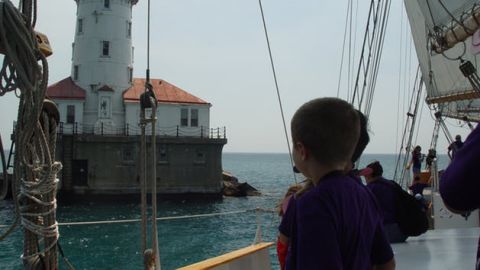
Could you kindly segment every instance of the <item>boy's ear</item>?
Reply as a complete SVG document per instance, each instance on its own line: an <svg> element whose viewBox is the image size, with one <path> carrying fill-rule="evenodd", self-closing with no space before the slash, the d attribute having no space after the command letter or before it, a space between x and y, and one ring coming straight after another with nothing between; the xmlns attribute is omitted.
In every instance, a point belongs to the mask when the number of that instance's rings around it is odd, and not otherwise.
<svg viewBox="0 0 480 270"><path fill-rule="evenodd" d="M297 142L296 145L296 149L302 161L305 161L308 157L308 150L303 143L299 142Z"/></svg>

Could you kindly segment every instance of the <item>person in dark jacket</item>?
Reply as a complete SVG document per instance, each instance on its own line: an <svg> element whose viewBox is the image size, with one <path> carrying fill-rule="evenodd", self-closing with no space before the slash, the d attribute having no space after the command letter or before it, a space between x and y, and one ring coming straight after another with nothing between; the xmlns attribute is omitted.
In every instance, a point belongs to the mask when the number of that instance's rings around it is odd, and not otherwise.
<svg viewBox="0 0 480 270"><path fill-rule="evenodd" d="M385 231L390 242L393 243L403 242L408 238L401 230L396 219L396 213L395 194L394 187L391 182L383 177L383 168L378 160L371 163L364 169L360 173L360 175L364 176L367 183L367 186L375 196L382 210L384 219L383 222Z"/></svg>
<svg viewBox="0 0 480 270"><path fill-rule="evenodd" d="M455 137L455 141L451 143L448 147L448 156L452 159L454 158L458 150L459 150L463 147L464 141L463 143L460 135L456 135Z"/></svg>

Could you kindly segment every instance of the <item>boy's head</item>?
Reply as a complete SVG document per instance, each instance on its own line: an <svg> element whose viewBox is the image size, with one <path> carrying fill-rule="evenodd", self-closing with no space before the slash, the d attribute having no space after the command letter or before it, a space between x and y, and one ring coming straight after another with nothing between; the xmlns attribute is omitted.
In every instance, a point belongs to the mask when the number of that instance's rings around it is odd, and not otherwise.
<svg viewBox="0 0 480 270"><path fill-rule="evenodd" d="M370 180L375 179L383 175L383 168L380 163L379 161L375 161L369 164L368 164L366 168L362 169L359 173L360 176L364 176L368 182L369 179Z"/></svg>
<svg viewBox="0 0 480 270"><path fill-rule="evenodd" d="M309 155L324 166L330 166L344 165L351 161L352 155L357 144L359 137L360 124L359 123L359 115L355 109L347 102L337 98L319 98L310 101L301 106L294 115L291 122L291 129L292 139L295 149L300 143L305 148Z"/></svg>

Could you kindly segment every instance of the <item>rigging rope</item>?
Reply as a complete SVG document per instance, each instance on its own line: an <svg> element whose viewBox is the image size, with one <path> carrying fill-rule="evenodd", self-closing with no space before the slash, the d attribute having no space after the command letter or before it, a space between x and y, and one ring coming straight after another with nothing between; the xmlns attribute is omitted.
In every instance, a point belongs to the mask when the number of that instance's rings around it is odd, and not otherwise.
<svg viewBox="0 0 480 270"><path fill-rule="evenodd" d="M421 104L420 107L420 113L418 119L419 119L418 122L416 132L414 143L414 145L417 145L418 137L421 126L422 117L424 109L425 106L421 106L424 104ZM423 97L423 92L421 94ZM423 100L425 99L420 99ZM427 150L429 150L428 148Z"/></svg>
<svg viewBox="0 0 480 270"><path fill-rule="evenodd" d="M351 7L349 14L348 13L349 19L349 39L348 58L348 63L347 82L347 95L349 96L350 94L353 78L352 79L353 73L354 68L352 64L352 63L354 59L352 59L352 43L354 47L356 45L354 44L353 44L351 36L352 36L352 30L353 26L352 17L353 11L352 13L353 6L353 2L354 1L350 0L351 4L350 3Z"/></svg>
<svg viewBox="0 0 480 270"><path fill-rule="evenodd" d="M12 183L12 190L15 200L15 221L0 239L4 238L13 231L19 220L24 228L24 248L22 256L25 265L33 267L41 263L45 269L57 269L57 263L56 244L59 236L56 220L56 202L55 197L58 180L55 175L61 170L61 164L54 161L54 157L56 142L56 130L58 119L58 111L54 103L44 101L45 94L48 81L48 66L45 56L40 52L33 26L36 20L36 1L25 0L20 2L23 15L8 1L0 2L0 43L5 55L0 74L0 96L12 91L20 91L16 95L20 97L15 136L15 141L17 146L14 167L14 179ZM43 241L43 247L39 246Z"/></svg>
<svg viewBox="0 0 480 270"><path fill-rule="evenodd" d="M370 4L366 27L359 62L358 64L356 77L351 97L349 94L350 103L357 106L360 111L362 111L367 118L369 117L372 105L378 74L385 36L390 11L391 1L379 1L376 5L374 0L371 0Z"/></svg>
<svg viewBox="0 0 480 270"><path fill-rule="evenodd" d="M369 116L371 110L375 88L378 76L381 58L384 46L383 46L386 35L386 28L388 23L390 12L391 1L386 1L382 9L383 11L382 21L381 25L380 30L376 44L376 51L375 49L376 54L374 60L373 70L370 81L369 88L367 94L367 99L365 109L366 115Z"/></svg>
<svg viewBox="0 0 480 270"><path fill-rule="evenodd" d="M0 192L0 200L4 200L6 198L8 191L8 172L7 167L5 154L1 137L0 135L0 156L2 168L3 180L2 189Z"/></svg>
<svg viewBox="0 0 480 270"><path fill-rule="evenodd" d="M147 13L147 63L145 89L144 93L140 96L141 116L140 122L141 128L140 178L141 191L142 241L142 253L144 256L144 265L145 269L150 269L154 268L160 270L161 267L158 244L157 213L157 178L156 170L157 166L156 157L156 123L157 99L155 95L153 87L150 82L150 19L151 7L150 0L148 0ZM150 142L151 168L150 179L151 177L151 199L152 211L151 215L152 219L151 234L151 249L147 249L147 187L146 174L147 170L146 147L146 134L145 130L148 123L151 123L151 138ZM151 108L151 114L149 119L145 119L145 109Z"/></svg>
<svg viewBox="0 0 480 270"><path fill-rule="evenodd" d="M343 71L343 65L345 53L345 49L346 37L348 26L348 16L352 1L348 1L348 2L346 14L347 14L345 22L344 33L343 37L342 50L340 68L339 73L339 77L337 85L337 99L340 95L341 82Z"/></svg>
<svg viewBox="0 0 480 270"><path fill-rule="evenodd" d="M404 7L402 4L402 9L400 9L400 32L399 53L399 61L398 78L397 99L397 111L396 128L395 149L395 153L398 149L399 140L400 118L400 104L402 88L401 87L402 82L401 78L403 78L402 73L403 64L402 59L403 61L402 53L403 43L403 39L404 17ZM403 124L403 120L402 118L402 122ZM402 115L403 117L403 112Z"/></svg>
<svg viewBox="0 0 480 270"><path fill-rule="evenodd" d="M213 217L230 215L234 215L244 213L256 211L266 212L268 213L273 212L271 213L277 212L273 209L268 209L257 208L253 209L239 210L234 211L222 212L202 214L188 215L177 216L157 217L156 220L158 221L177 220L198 218ZM112 220L92 221L70 222L59 222L57 226L71 226L90 225L94 225L117 224L122 224L137 223L142 221L142 219L126 219L122 220ZM0 225L0 228L8 227L8 225Z"/></svg>
<svg viewBox="0 0 480 270"><path fill-rule="evenodd" d="M350 29L348 33L348 65L347 82L347 86L348 92L347 90L347 95L350 96L351 87L352 85L351 84L353 80L353 72L354 68L352 64L354 60L352 56L352 48L355 48L355 44L352 39L353 19L353 2L354 1L350 0L352 3L350 4L352 8L350 8L350 12L348 15L350 19L349 25Z"/></svg>
<svg viewBox="0 0 480 270"><path fill-rule="evenodd" d="M288 133L283 109L281 97L278 84L275 68L269 40L267 28L261 0L259 0L259 8L260 8L263 25L264 30L268 49L270 60L272 71L276 89L277 96L281 114L284 131L285 136L287 144L290 160L290 162L293 169L294 166ZM293 173L295 184L297 184L297 179L295 173Z"/></svg>
<svg viewBox="0 0 480 270"><path fill-rule="evenodd" d="M414 87L416 88L412 93L408 114L407 121L406 121L402 137L402 141L397 158L394 176L394 180L400 185L404 187L404 182L407 164L409 160L410 151L413 150L411 146L415 130L417 114L420 101L421 94L424 82L421 74L420 67L418 67L417 70ZM405 153L401 164L403 150ZM407 135L408 132L408 139L405 139Z"/></svg>

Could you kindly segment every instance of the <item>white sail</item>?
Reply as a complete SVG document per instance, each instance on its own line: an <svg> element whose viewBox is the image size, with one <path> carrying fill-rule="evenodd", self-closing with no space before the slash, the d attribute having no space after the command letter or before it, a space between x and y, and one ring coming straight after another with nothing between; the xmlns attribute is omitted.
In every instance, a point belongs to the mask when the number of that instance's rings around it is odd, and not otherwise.
<svg viewBox="0 0 480 270"><path fill-rule="evenodd" d="M472 36L467 37L464 42L460 42L440 54L432 49L432 40L431 36L436 25L450 23L452 19L451 17L440 4L439 0L404 0L405 5L410 24L418 59L420 64L426 87L427 93L427 103L433 104L438 104L444 115L455 118L462 119L465 117L472 121L480 121L480 93L476 91L470 82L462 73L459 67L461 63L460 58L465 61L470 61L477 69L480 58L472 53ZM471 10L479 1L442 0L442 2L449 11L456 16L461 16L466 10Z"/></svg>
<svg viewBox="0 0 480 270"><path fill-rule="evenodd" d="M430 35L436 37L431 39L432 49L439 53L440 53L454 46L458 43L464 41L473 34L476 30L480 28L480 4L474 0L428 0L424 1L418 1L418 4L422 13Z"/></svg>

